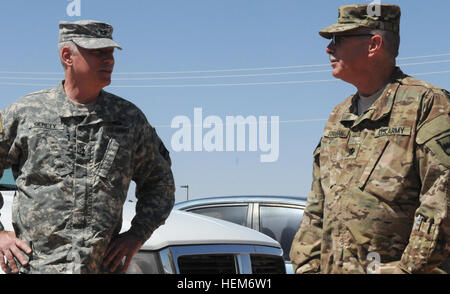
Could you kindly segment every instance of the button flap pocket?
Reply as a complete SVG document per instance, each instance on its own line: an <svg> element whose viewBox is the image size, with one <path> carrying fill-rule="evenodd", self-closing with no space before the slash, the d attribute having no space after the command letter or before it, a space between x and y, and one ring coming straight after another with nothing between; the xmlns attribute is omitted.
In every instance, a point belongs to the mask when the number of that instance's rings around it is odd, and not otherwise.
<svg viewBox="0 0 450 294"><path fill-rule="evenodd" d="M98 171L98 175L104 178L107 178L110 169L113 164L115 158L117 154L120 144L114 139L110 139L110 140L106 149L105 154L100 164Z"/></svg>

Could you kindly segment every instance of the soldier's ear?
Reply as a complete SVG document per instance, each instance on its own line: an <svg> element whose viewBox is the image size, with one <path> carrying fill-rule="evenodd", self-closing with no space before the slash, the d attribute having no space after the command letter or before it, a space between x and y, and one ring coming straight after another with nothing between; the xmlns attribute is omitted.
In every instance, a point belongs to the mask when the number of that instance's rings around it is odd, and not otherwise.
<svg viewBox="0 0 450 294"><path fill-rule="evenodd" d="M60 57L62 62L67 66L72 66L73 62L72 58L73 54L70 48L66 46L64 46L61 51L61 55Z"/></svg>
<svg viewBox="0 0 450 294"><path fill-rule="evenodd" d="M383 43L383 38L379 35L375 35L371 37L369 41L369 46L368 51L369 57L373 57L374 56L381 50Z"/></svg>

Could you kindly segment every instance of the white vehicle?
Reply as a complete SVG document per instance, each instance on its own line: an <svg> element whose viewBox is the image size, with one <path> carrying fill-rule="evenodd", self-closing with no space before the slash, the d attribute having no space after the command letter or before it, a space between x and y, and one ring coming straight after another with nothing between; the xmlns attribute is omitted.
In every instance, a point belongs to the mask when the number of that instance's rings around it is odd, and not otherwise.
<svg viewBox="0 0 450 294"><path fill-rule="evenodd" d="M285 268L283 258L283 252L278 242L263 234L251 229L225 221L192 213L173 210L167 220L165 224L158 228L135 256L129 268L127 273L136 274L140 273L149 274L240 274L285 274ZM0 211L0 219L6 230L13 230L11 218L14 191L10 190L15 185L0 184L4 201L4 204ZM124 209L122 232L129 229L134 212L134 203L126 202Z"/></svg>

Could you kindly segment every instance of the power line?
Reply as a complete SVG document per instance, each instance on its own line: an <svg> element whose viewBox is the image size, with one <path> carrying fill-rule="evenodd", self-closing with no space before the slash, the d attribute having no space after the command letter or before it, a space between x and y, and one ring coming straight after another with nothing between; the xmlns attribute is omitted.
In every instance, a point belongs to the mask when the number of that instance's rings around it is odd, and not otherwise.
<svg viewBox="0 0 450 294"><path fill-rule="evenodd" d="M174 88L197 87L206 87L229 86L244 86L267 85L283 85L292 84L313 83L332 82L339 81L336 79L329 79L325 80L315 80L293 81L288 81L270 82L236 83L228 83L206 84L186 84L172 85L168 84L162 85L131 85L109 86L115 88Z"/></svg>
<svg viewBox="0 0 450 294"><path fill-rule="evenodd" d="M192 79L202 79L225 78L252 77L276 76L287 75L300 74L321 73L326 72L330 72L333 70L314 70L312 71L299 71L283 72L275 73L253 74L224 75L202 76L191 76L169 77L156 77L134 78L115 78L114 81L126 81L161 80L169 80ZM32 77L1 77L0 75L0 79L11 80L61 80L61 78L52 78L44 77L40 78ZM428 64L437 64L446 63L450 62L450 58L446 60L440 60L423 62L409 63L399 64L399 66L425 65Z"/></svg>
<svg viewBox="0 0 450 294"><path fill-rule="evenodd" d="M399 66L408 66L417 65L434 64L446 63L450 62L450 60L446 59L448 60L441 60L433 61L421 62L411 63L399 64Z"/></svg>
<svg viewBox="0 0 450 294"><path fill-rule="evenodd" d="M0 81L0 85L15 86L29 86L46 87L52 87L56 85L54 84L38 84L22 83L17 83L13 82L1 83Z"/></svg>
<svg viewBox="0 0 450 294"><path fill-rule="evenodd" d="M206 87L229 86L246 86L269 85L281 85L296 84L315 83L319 83L336 82L341 80L333 78L335 79L310 80L294 81L265 82L241 83L229 83L207 84L184 84L172 85L168 84L162 85L131 85L111 86L109 87L116 88L176 88L199 87ZM445 71L440 71L420 73L409 74L413 76L426 75L437 74L450 73L450 69Z"/></svg>
<svg viewBox="0 0 450 294"><path fill-rule="evenodd" d="M197 70L183 71L150 72L120 72L114 73L120 75L142 75L165 74L176 74L199 73L227 72L246 71L253 71L276 70L282 69L305 68L322 67L329 66L329 62L325 64L299 65L273 67L242 68L228 69ZM28 74L45 75L49 75L62 74L59 72L24 72L4 71L0 71L0 74ZM437 54L429 55L416 56L408 57L402 57L396 59L398 60L406 60L427 58L447 56L450 56L450 52L448 53Z"/></svg>
<svg viewBox="0 0 450 294"><path fill-rule="evenodd" d="M413 76L426 75L438 74L445 73L450 73L450 70L446 70L448 71L440 71L434 72L418 73L409 74Z"/></svg>
<svg viewBox="0 0 450 294"><path fill-rule="evenodd" d="M304 71L282 72L278 73L258 74L249 74L229 75L225 75L203 76L189 76L173 77L139 78L117 78L114 80L166 80L189 79L200 79L223 78L227 78L248 77L252 77L275 76L285 75L300 74L307 74L314 73L331 72L331 70L316 70L312 71Z"/></svg>
<svg viewBox="0 0 450 294"><path fill-rule="evenodd" d="M171 84L155 85L122 85L116 86L112 85L108 87L115 88L174 88L197 87L206 87L229 86L244 86L267 85L284 85L293 84L316 83L321 83L341 81L338 79L323 79L321 80L312 80L290 81L262 82L244 83L227 83L205 84L177 84L169 85ZM11 83L0 83L0 85L9 85L28 86L51 87L55 85L51 84L39 84L17 83ZM413 73L408 75L414 76L450 73L450 70L444 70L446 71L441 71L418 73Z"/></svg>
<svg viewBox="0 0 450 294"><path fill-rule="evenodd" d="M122 75L142 75L163 74L176 74L199 73L203 73L224 72L247 71L254 71L275 70L284 69L303 68L307 68L320 67L331 66L327 63L325 64L301 65L297 65L278 67L269 67L249 68L227 69L203 70L182 71L160 72L122 72L116 73ZM415 56L411 57L397 58L397 60L401 60L416 59L436 57L446 56L450 56L450 53L439 54L422 56Z"/></svg>
<svg viewBox="0 0 450 294"><path fill-rule="evenodd" d="M168 80L191 79L200 79L223 78L227 78L248 77L252 77L275 76L286 75L301 74L320 73L327 72L331 72L332 70L329 69L325 70L300 71L283 72L275 73L253 74L224 75L202 76L192 76L170 77L162 77L140 78L115 78L115 80L124 80L122 81L131 80ZM450 58L446 60L442 60L423 62L411 63L399 64L399 66L407 66L418 65L435 64L446 63L450 62ZM331 64L327 64L328 68Z"/></svg>
<svg viewBox="0 0 450 294"><path fill-rule="evenodd" d="M407 57L397 58L397 60L401 60L416 59L426 58L435 57L449 56L450 54L450 53L444 53L442 54L429 55L421 56Z"/></svg>

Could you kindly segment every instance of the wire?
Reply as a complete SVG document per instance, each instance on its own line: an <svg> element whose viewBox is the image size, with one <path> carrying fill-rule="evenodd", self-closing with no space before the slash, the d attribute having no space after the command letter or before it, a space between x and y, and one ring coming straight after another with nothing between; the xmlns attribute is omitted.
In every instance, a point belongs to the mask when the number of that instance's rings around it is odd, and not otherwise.
<svg viewBox="0 0 450 294"><path fill-rule="evenodd" d="M122 85L116 86L112 85L108 87L115 88L175 88L198 87L206 87L229 86L244 86L267 85L281 85L294 84L315 83L319 83L334 82L341 81L338 79L325 79L323 80L312 80L290 81L266 82L242 83L228 83L206 84L176 84L172 85L168 84L160 85ZM55 86L51 84L38 84L16 83L11 83L0 83L0 85L7 85L30 86L38 86L42 87ZM446 70L444 71L440 71L420 73L413 73L408 75L414 76L425 75L437 74L450 73L450 70Z"/></svg>
<svg viewBox="0 0 450 294"><path fill-rule="evenodd" d="M271 67L249 68L227 69L205 70L182 71L160 72L120 72L115 74L124 75L136 75L169 74L175 74L198 73L205 73L224 72L247 71L254 71L275 70L282 69L305 68L320 67L331 66L327 63L325 64L301 65L296 65L280 67ZM439 54L423 56L415 56L411 57L397 58L397 60L402 60L417 59L435 57L446 56L450 56L450 53L445 53L443 54Z"/></svg>
<svg viewBox="0 0 450 294"><path fill-rule="evenodd" d="M300 74L321 73L326 72L330 72L333 70L314 70L312 71L301 71L283 72L277 73L255 74L250 74L228 75L199 76L192 76L170 77L163 77L129 78L114 78L115 81L129 81L152 80L167 80L200 79L227 78L250 77L276 76L287 75ZM0 75L0 79L9 80L61 80L61 78L51 78L45 77L41 78L29 77L1 77ZM424 62L410 63L399 64L399 66L425 65L426 64L437 64L446 63L450 62L450 58L446 60L441 60Z"/></svg>
<svg viewBox="0 0 450 294"><path fill-rule="evenodd" d="M115 81L124 81L137 80L135 81L144 80L168 80L191 79L200 79L221 78L225 78L248 77L274 76L296 74L305 74L314 73L331 72L331 70L318 70L316 71L309 71L287 72L276 73L264 74L253 74L231 75L225 75L203 76L192 76L170 77L162 77L140 78L114 78ZM62 80L59 78L50 78L44 77L40 78L28 77L1 77L0 75L0 79L21 80Z"/></svg>
<svg viewBox="0 0 450 294"><path fill-rule="evenodd" d="M156 72L120 72L114 73L120 75L141 75L164 74L174 74L197 73L202 73L225 72L248 71L256 71L271 70L284 69L301 68L305 68L322 67L329 66L329 62L325 64L299 65L286 66L276 67L268 67L246 68L224 69L202 70L178 71ZM437 54L429 55L416 56L408 57L402 57L396 59L398 60L403 60L418 59L435 57L450 56L450 52L448 53ZM59 72L22 72L4 71L0 71L0 74L26 74L47 75L62 74Z"/></svg>
<svg viewBox="0 0 450 294"><path fill-rule="evenodd" d="M397 58L397 60L401 60L416 59L427 58L434 57L449 56L450 54L450 53L444 53L442 54L429 55L421 56L407 57Z"/></svg>
<svg viewBox="0 0 450 294"><path fill-rule="evenodd" d="M229 86L244 86L267 85L283 85L292 84L313 83L332 82L339 81L336 79L329 79L327 80L312 80L296 81L264 82L242 83L229 83L207 84L190 84L168 85L170 84L162 85L131 85L111 86L109 87L116 88L174 88L197 87L206 87Z"/></svg>
<svg viewBox="0 0 450 294"><path fill-rule="evenodd" d="M418 73L414 73L410 75L413 75L417 76L422 75L428 75L437 74L446 73L450 73L450 70L446 70L448 71L440 71L434 72Z"/></svg>
<svg viewBox="0 0 450 294"><path fill-rule="evenodd" d="M15 82L1 83L0 81L0 85L17 86L30 86L47 87L52 87L56 85L54 84L37 84L21 83L13 83Z"/></svg>
<svg viewBox="0 0 450 294"><path fill-rule="evenodd" d="M162 85L124 85L116 86L112 85L111 88L176 88L199 87L206 87L229 86L245 86L268 85L284 85L293 84L316 83L321 83L334 82L341 81L338 79L325 79L321 80L309 80L295 81L265 82L243 83L229 83L207 84L186 84L172 85L168 84ZM414 73L409 75L419 76L420 75L428 75L435 74L450 73L450 69L445 71L441 71L421 73Z"/></svg>

